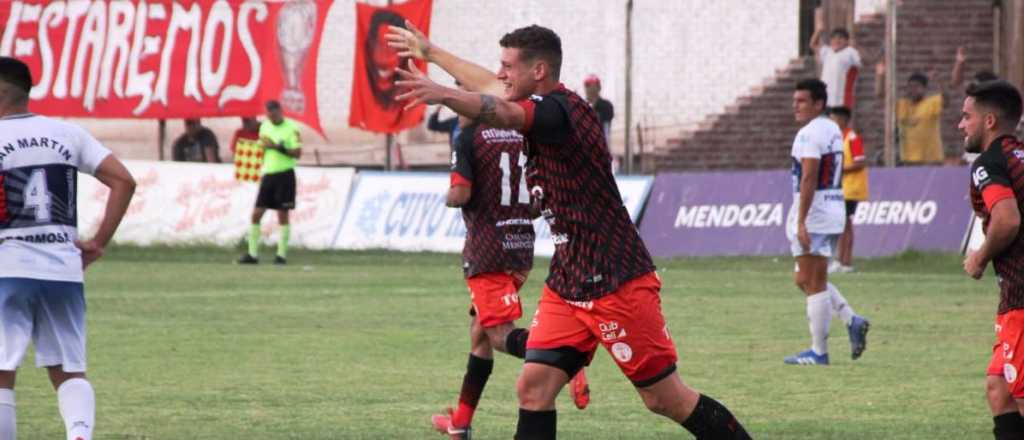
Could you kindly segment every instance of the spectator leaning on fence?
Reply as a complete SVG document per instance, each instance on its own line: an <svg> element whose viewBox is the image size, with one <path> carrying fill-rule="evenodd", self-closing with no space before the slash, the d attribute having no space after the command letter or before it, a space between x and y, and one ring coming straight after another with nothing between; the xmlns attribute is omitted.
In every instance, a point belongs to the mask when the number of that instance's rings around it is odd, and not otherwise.
<svg viewBox="0 0 1024 440"><path fill-rule="evenodd" d="M936 81L939 88L938 94L926 95L929 79L935 79L937 71L934 67L928 75L918 72L911 74L906 85L905 96L897 101L896 114L900 148L900 162L904 165L923 165L938 164L945 160L940 128L942 111L945 105L947 91L959 87L963 80L963 66L966 60L966 52L963 46L957 50L949 84ZM881 101L885 94L884 80L886 67L883 60L876 65L876 93Z"/></svg>
<svg viewBox="0 0 1024 440"><path fill-rule="evenodd" d="M215 134L208 128L202 125L200 119L185 119L184 124L185 132L174 141L172 148L172 160L176 161L220 163L219 150L219 145Z"/></svg>

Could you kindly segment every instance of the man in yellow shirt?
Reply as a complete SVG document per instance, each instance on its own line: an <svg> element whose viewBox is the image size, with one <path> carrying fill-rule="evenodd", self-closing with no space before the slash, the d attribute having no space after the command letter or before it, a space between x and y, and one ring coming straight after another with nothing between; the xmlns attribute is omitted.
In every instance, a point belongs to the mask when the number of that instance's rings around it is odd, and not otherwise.
<svg viewBox="0 0 1024 440"><path fill-rule="evenodd" d="M279 223L282 228L274 263L280 266L286 264L288 242L290 237L289 211L295 208L296 180L294 169L302 151L299 127L294 121L284 118L280 104L276 101L268 101L266 105L267 119L260 125L259 134L260 144L264 151L262 175L259 191L251 219L252 223L247 238L249 251L238 260L238 264L257 264L260 239L260 222L267 209L277 210Z"/></svg>
<svg viewBox="0 0 1024 440"><path fill-rule="evenodd" d="M964 47L958 47L951 75L951 80L948 84L937 81L939 88L939 94L925 95L928 89L929 77L935 78L937 73L933 68L929 75L918 72L913 73L908 79L905 97L897 101L896 114L900 148L900 160L902 165L922 165L941 164L945 157L941 135L941 118L947 89L959 88L963 78L963 66L966 60L966 51ZM876 92L880 99L884 97L885 62L879 62L876 66Z"/></svg>
<svg viewBox="0 0 1024 440"><path fill-rule="evenodd" d="M851 111L845 107L835 107L829 111L830 118L837 123L843 135L844 152L843 160L842 186L846 207L846 221L844 229L839 239L837 255L829 267L829 272L836 272L847 273L853 271L852 260L852 253L854 238L852 219L860 201L868 200L868 173L866 167L866 157L863 145L863 139L850 127Z"/></svg>

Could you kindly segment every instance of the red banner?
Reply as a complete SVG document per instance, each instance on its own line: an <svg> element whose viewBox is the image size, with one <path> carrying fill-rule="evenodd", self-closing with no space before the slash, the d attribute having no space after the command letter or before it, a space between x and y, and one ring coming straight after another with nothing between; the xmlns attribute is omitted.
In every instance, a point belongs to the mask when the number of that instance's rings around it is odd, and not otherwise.
<svg viewBox="0 0 1024 440"><path fill-rule="evenodd" d="M37 113L57 116L115 118L176 118L254 115L262 113L265 100L279 99L288 115L321 133L316 94L317 57L324 21L333 0L295 0L271 3L239 0L194 1L186 0L0 1L0 55L17 57L29 64L35 81L30 108Z"/></svg>
<svg viewBox="0 0 1024 440"><path fill-rule="evenodd" d="M349 122L350 126L370 131L384 133L394 133L418 124L423 120L425 106L418 106L408 111L403 110L405 103L393 100L399 93L393 82L400 80L395 69L407 66L407 60L398 56L395 50L388 47L384 38L389 25L404 27L406 18L429 37L432 0L411 0L405 3L382 8L360 3L356 4L357 19L355 57ZM422 70L426 70L426 62L419 61L415 64Z"/></svg>

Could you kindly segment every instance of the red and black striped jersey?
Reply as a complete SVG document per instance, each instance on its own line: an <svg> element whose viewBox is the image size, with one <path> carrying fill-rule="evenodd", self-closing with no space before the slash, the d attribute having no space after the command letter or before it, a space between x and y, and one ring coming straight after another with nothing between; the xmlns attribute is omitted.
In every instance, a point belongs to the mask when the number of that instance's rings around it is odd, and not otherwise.
<svg viewBox="0 0 1024 440"><path fill-rule="evenodd" d="M547 285L565 299L575 301L593 300L614 292L625 282L655 270L652 260L624 205L611 169L611 158L604 133L597 115L584 99L560 85L557 89L543 96L534 96L519 103L526 113L525 133L528 154L527 179L535 204L550 225L555 248Z"/></svg>
<svg viewBox="0 0 1024 440"><path fill-rule="evenodd" d="M990 223L991 207L1000 200L1011 197L1015 199L1019 209L1024 206L1024 145L1014 136L1003 136L995 140L974 162L971 168L970 196L973 209L983 222L983 228L987 232ZM992 260L1000 288L1000 301L997 312L1001 314L1011 310L1024 308L1024 234L1019 233L1013 242Z"/></svg>
<svg viewBox="0 0 1024 440"><path fill-rule="evenodd" d="M528 270L532 268L535 235L529 210L530 198L526 185L524 170L527 162L522 135L515 130L499 129L473 124L462 129L454 143L452 157L452 185L469 185L471 189L471 198L462 208L462 214L467 230L463 253L463 264L464 274L468 278L481 273Z"/></svg>

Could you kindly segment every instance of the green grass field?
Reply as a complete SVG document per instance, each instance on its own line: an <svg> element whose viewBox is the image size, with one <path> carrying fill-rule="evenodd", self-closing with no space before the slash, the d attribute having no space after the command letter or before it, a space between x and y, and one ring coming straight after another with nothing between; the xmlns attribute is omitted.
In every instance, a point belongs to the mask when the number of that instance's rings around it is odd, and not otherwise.
<svg viewBox="0 0 1024 440"><path fill-rule="evenodd" d="M440 439L429 429L429 415L455 402L467 355L467 297L457 255L294 251L289 267L241 267L233 264L235 252L222 249L121 249L114 249L87 274L89 366L98 401L96 439ZM997 292L991 273L980 283L963 276L958 257L911 254L899 258L858 262L861 272L832 278L859 313L873 320L868 349L861 361L850 362L845 328L835 319L831 341L833 365L826 367L783 366L781 359L809 345L803 298L791 284L792 261L787 258L743 258L659 261L664 310L680 352L680 371L686 382L728 404L756 438L779 439L945 439L990 438L991 423L983 393L984 372L990 351ZM591 367L592 405L582 412L573 408L566 392L560 398L559 430L561 439L689 439L684 429L648 412L606 352L600 352ZM476 439L511 439L517 414L514 383L521 361L500 354L474 423ZM17 385L19 428L22 440L64 438L55 398L42 370L23 368ZM524 316L532 316L548 261L540 261L523 293Z"/></svg>

